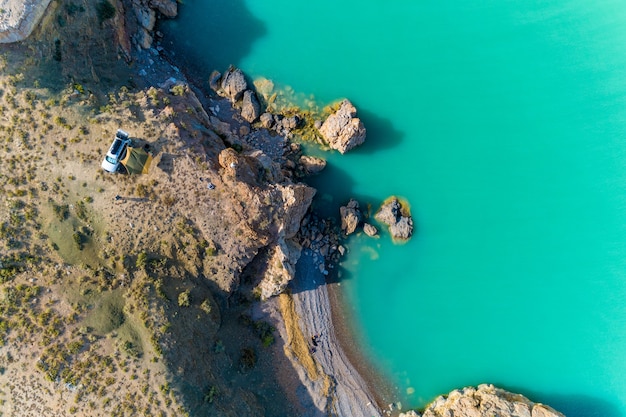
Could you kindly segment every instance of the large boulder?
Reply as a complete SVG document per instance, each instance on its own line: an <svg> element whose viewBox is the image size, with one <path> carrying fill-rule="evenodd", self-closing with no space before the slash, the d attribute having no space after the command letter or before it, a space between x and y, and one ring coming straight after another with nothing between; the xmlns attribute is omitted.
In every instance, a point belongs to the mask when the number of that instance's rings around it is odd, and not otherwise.
<svg viewBox="0 0 626 417"><path fill-rule="evenodd" d="M283 224L282 229L282 234L286 239L293 238L300 228L301 223L303 218L311 204L316 191L315 189L304 184L299 184L279 185L276 186L277 190L280 191L282 199L282 208L281 219Z"/></svg>
<svg viewBox="0 0 626 417"><path fill-rule="evenodd" d="M346 206L340 207L341 227L342 231L347 235L349 235L355 231L359 224L361 220L361 213L359 209L359 205L357 201L353 199L351 199Z"/></svg>
<svg viewBox="0 0 626 417"><path fill-rule="evenodd" d="M149 5L154 9L158 10L162 14L167 17L172 18L176 17L178 13L177 2L176 0L150 0Z"/></svg>
<svg viewBox="0 0 626 417"><path fill-rule="evenodd" d="M252 124L259 117L260 111L260 106L257 98L255 93L250 90L246 90L243 95L241 114L244 119Z"/></svg>
<svg viewBox="0 0 626 417"><path fill-rule="evenodd" d="M0 43L10 43L20 41L27 38L32 32L43 16L51 0L0 0L0 9L3 11L0 14Z"/></svg>
<svg viewBox="0 0 626 417"><path fill-rule="evenodd" d="M371 237L373 237L377 236L378 232L377 228L374 226L368 223L364 223L363 228L365 234Z"/></svg>
<svg viewBox="0 0 626 417"><path fill-rule="evenodd" d="M260 119L261 123L264 128L269 129L273 127L274 123L274 116L270 113L268 112L261 114Z"/></svg>
<svg viewBox="0 0 626 417"><path fill-rule="evenodd" d="M239 100L247 89L247 84L243 72L239 69L231 65L225 73L221 76L220 89L216 91L221 96L229 98L231 102L235 102Z"/></svg>
<svg viewBox="0 0 626 417"><path fill-rule="evenodd" d="M137 18L138 24L143 28L148 31L152 31L154 29L156 22L156 13L154 9L143 7L137 3L133 3L133 9Z"/></svg>
<svg viewBox="0 0 626 417"><path fill-rule="evenodd" d="M319 129L320 132L331 148L337 150L342 154L363 143L366 136L366 130L360 119L356 117L356 109L349 100L344 100L337 111L329 116Z"/></svg>
<svg viewBox="0 0 626 417"><path fill-rule="evenodd" d="M375 215L375 219L389 226L389 230L394 240L407 240L412 236L413 230L413 222L411 216L403 214L402 206L398 199L394 197L391 197L383 203L381 207Z"/></svg>
<svg viewBox="0 0 626 417"><path fill-rule="evenodd" d="M465 417L490 417L494 416L503 417L564 417L563 414L543 404L533 402L519 394L514 394L489 384L483 384L476 388L469 387L453 391L448 396L441 396L426 407L421 417L440 417L444 416ZM400 417L420 417L420 414L414 411L400 414Z"/></svg>
<svg viewBox="0 0 626 417"><path fill-rule="evenodd" d="M296 264L301 255L301 247L298 243L291 239L282 239L269 249L269 259L267 262L267 269L258 287L261 298L264 300L279 294L284 290L295 275Z"/></svg>

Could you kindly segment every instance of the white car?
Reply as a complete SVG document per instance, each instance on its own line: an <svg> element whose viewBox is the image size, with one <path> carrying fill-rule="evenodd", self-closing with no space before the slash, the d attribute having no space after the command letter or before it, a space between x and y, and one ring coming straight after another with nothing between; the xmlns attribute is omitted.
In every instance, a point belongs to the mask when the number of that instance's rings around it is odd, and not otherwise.
<svg viewBox="0 0 626 417"><path fill-rule="evenodd" d="M114 173L118 170L121 161L126 155L127 148L132 143L128 133L118 128L115 138L104 159L102 162L101 167L106 171Z"/></svg>

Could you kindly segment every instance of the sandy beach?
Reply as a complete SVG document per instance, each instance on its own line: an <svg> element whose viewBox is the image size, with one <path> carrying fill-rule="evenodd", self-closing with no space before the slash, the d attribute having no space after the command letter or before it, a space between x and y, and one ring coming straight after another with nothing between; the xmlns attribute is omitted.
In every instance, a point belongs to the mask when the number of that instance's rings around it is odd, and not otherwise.
<svg viewBox="0 0 626 417"><path fill-rule="evenodd" d="M342 347L341 340L333 324L333 316L328 287L311 250L305 248L297 266L297 275L291 283L288 292L259 306L261 310L272 317L284 343L283 349L297 373L302 386L296 399L305 410L305 417L339 416L379 416L384 415L369 386L359 373Z"/></svg>

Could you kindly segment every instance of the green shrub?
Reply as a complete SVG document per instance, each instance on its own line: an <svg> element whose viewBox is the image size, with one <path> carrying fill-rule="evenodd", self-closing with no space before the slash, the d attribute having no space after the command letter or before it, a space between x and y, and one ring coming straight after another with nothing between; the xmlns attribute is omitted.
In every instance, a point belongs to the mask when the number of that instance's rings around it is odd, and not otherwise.
<svg viewBox="0 0 626 417"><path fill-rule="evenodd" d="M144 252L142 252L138 254L135 265L136 265L137 268L141 269L145 269L148 259L147 254Z"/></svg>
<svg viewBox="0 0 626 417"><path fill-rule="evenodd" d="M102 23L105 21L114 17L116 13L115 7L107 0L101 0L96 7L97 13L100 23Z"/></svg>
<svg viewBox="0 0 626 417"><path fill-rule="evenodd" d="M189 307L190 305L190 294L189 289L185 291L181 292L178 297L178 305L181 307Z"/></svg>

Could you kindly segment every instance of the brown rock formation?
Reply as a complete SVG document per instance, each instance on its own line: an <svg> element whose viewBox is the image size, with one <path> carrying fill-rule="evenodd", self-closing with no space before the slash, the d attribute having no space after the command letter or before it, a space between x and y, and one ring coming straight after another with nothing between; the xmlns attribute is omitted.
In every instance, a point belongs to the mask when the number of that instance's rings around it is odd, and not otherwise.
<svg viewBox="0 0 626 417"><path fill-rule="evenodd" d="M342 231L347 235L349 235L355 231L359 224L361 220L361 213L359 209L359 205L357 201L353 199L351 199L346 206L340 207L341 227Z"/></svg>
<svg viewBox="0 0 626 417"><path fill-rule="evenodd" d="M257 98L255 93L249 89L244 92L242 103L241 114L244 119L252 124L259 117L260 113L260 106Z"/></svg>
<svg viewBox="0 0 626 417"><path fill-rule="evenodd" d="M356 117L356 109L349 100L344 100L341 104L340 108L333 114L328 117L319 130L323 137L329 144L330 147L337 150L343 154L364 142L366 135L366 130L360 119Z"/></svg>
<svg viewBox="0 0 626 417"><path fill-rule="evenodd" d="M440 396L428 406L421 415L414 411L401 414L400 417L446 417L450 416L459 417L489 417L493 416L506 417L563 417L565 416L548 406L530 401L529 399L519 394L514 394L484 383L476 388L470 387L453 391L446 396Z"/></svg>

